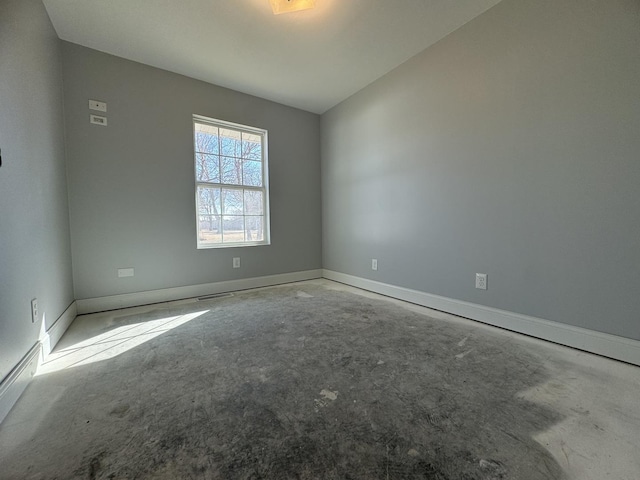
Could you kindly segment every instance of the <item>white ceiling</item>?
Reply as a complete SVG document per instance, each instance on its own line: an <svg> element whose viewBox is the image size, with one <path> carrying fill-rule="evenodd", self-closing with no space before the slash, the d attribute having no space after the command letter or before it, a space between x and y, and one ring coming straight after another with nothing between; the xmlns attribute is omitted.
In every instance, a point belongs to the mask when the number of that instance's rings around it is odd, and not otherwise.
<svg viewBox="0 0 640 480"><path fill-rule="evenodd" d="M493 6L501 0L317 0L316 9L274 16L268 0L43 0L56 31L61 39L132 60L313 112L322 113Z"/></svg>

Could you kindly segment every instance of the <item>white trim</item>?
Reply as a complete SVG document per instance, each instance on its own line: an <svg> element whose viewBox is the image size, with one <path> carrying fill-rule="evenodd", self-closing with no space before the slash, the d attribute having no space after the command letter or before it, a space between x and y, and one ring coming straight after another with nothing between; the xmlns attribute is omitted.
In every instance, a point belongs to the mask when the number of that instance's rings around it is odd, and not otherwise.
<svg viewBox="0 0 640 480"><path fill-rule="evenodd" d="M0 384L0 423L4 419L24 391L35 374L40 363L52 350L77 316L76 302L74 300L63 313L46 332L42 332L39 340L20 361Z"/></svg>
<svg viewBox="0 0 640 480"><path fill-rule="evenodd" d="M1 423L27 387L31 379L36 373L41 350L41 345L38 341L29 351L9 374L0 384L0 421Z"/></svg>
<svg viewBox="0 0 640 480"><path fill-rule="evenodd" d="M77 300L77 308L78 314L84 314L164 302L215 294L301 281L322 278L322 269L304 271L249 278L205 284L185 286L149 291Z"/></svg>
<svg viewBox="0 0 640 480"><path fill-rule="evenodd" d="M192 119L194 142L194 166L196 219L197 249L204 249L270 245L270 223L268 169L268 131L261 128L243 125L194 114ZM233 130L241 134L247 133L261 137L261 154L262 186L245 185L244 181L239 185L223 183L221 163L218 182L197 180L197 156L200 152L196 148L196 125L208 125L218 128L218 138L219 136L219 128ZM252 215L262 217L264 225L263 241L246 241L223 243L208 243L200 240L200 224L201 220L200 197L199 193L201 188L209 188L226 189L240 191L250 190L263 193L262 215ZM223 157L231 158L222 154L222 142L219 138L217 155L219 163ZM220 216L225 209L224 198L220 193ZM243 217L249 216L244 211L239 215ZM239 159L246 160L241 153L241 157L234 157ZM224 228L221 235L224 242ZM224 227L221 222L220 228Z"/></svg>
<svg viewBox="0 0 640 480"><path fill-rule="evenodd" d="M423 306L512 331L619 360L640 366L640 341L569 325L462 301L383 283L359 277L324 269L322 274L324 278Z"/></svg>
<svg viewBox="0 0 640 480"><path fill-rule="evenodd" d="M77 304L75 300L69 306L50 328L41 335L40 341L42 345L42 359L46 358L51 352L66 331L77 316Z"/></svg>

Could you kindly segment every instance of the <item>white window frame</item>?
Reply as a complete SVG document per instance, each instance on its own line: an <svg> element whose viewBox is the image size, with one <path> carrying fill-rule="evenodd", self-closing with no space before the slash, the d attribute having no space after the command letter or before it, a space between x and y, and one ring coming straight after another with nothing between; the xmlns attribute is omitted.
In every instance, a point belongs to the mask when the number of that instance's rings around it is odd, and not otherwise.
<svg viewBox="0 0 640 480"><path fill-rule="evenodd" d="M220 120L200 115L194 114L192 139L194 151L194 164L196 223L197 248L200 249L240 247L270 245L270 220L268 174L268 134L267 130ZM198 152L196 148L196 124L202 124L260 136L261 140L262 186L240 185L222 183L222 171L220 170L220 182L211 182L198 180L197 171L197 154L206 152ZM200 241L200 221L201 217L199 199L199 187L211 187L241 191L250 190L263 192L263 240L259 241L224 242L218 243ZM222 157L221 146L219 141L218 158ZM224 239L224 231L221 218L221 234ZM220 215L222 216L222 198ZM248 216L243 212L242 217Z"/></svg>

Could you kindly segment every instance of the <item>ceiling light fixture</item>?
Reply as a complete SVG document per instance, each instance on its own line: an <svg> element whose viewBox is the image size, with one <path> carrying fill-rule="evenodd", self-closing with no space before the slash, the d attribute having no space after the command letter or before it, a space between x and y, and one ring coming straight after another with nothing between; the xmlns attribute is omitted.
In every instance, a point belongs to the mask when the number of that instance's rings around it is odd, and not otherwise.
<svg viewBox="0 0 640 480"><path fill-rule="evenodd" d="M286 13L303 10L310 9L315 7L315 0L270 0L271 5L273 10L273 13L277 15L279 14Z"/></svg>

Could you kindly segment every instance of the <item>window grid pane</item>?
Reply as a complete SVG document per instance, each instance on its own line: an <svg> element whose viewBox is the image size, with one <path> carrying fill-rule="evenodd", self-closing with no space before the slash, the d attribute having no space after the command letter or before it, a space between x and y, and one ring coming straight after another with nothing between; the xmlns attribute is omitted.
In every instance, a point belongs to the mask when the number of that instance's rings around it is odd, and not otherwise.
<svg viewBox="0 0 640 480"><path fill-rule="evenodd" d="M247 241L264 241L264 216L245 216L245 237Z"/></svg>
<svg viewBox="0 0 640 480"><path fill-rule="evenodd" d="M242 180L243 176L242 171L242 160L232 157L221 157L222 183L232 185L243 185Z"/></svg>
<svg viewBox="0 0 640 480"><path fill-rule="evenodd" d="M196 153L196 179L201 182L216 183L220 183L220 168L218 155L200 153Z"/></svg>

